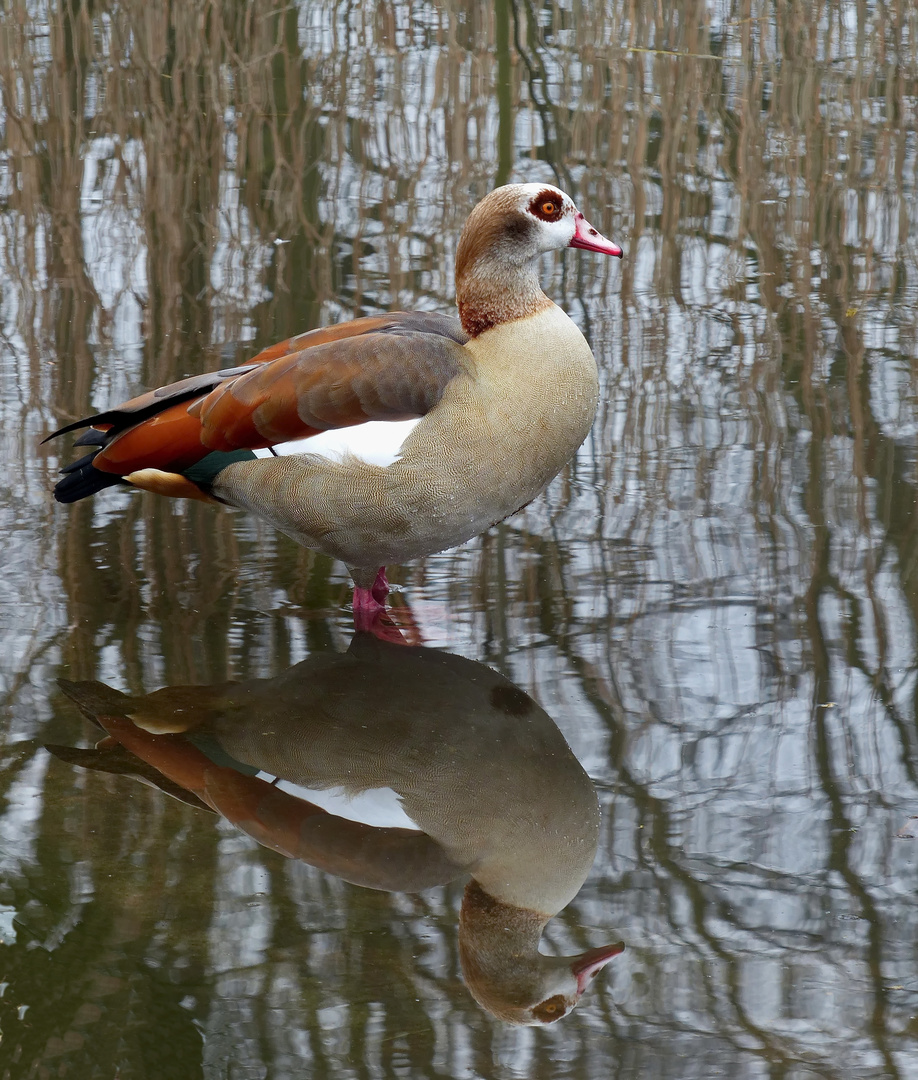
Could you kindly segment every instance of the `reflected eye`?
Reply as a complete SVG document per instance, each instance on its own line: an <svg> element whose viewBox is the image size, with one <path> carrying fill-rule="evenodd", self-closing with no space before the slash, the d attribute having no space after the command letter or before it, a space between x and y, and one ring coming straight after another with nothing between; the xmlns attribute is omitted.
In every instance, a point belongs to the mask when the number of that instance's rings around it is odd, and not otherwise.
<svg viewBox="0 0 918 1080"><path fill-rule="evenodd" d="M535 1019L542 1023L550 1023L562 1017L567 1012L567 1003L563 995L558 994L544 1001L532 1009L532 1014Z"/></svg>

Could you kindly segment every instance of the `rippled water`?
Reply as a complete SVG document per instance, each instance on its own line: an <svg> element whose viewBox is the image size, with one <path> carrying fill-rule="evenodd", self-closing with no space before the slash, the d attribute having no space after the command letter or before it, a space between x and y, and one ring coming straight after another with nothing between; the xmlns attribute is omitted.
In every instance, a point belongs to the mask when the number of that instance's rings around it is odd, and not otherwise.
<svg viewBox="0 0 918 1080"><path fill-rule="evenodd" d="M0 19L0 504L0 688L0 1076L315 1077L918 1077L918 730L916 726L918 239L918 13L908 4L495 4L492 9L454 4L37 4L11 0ZM479 1008L462 983L456 934L463 880L414 894L369 891L268 850L237 828L117 774L89 771L49 755L44 744L87 748L99 738L56 682L95 679L135 696L168 686L278 677L299 662L347 650L351 639L347 573L242 514L111 491L73 507L55 506L48 491L70 448L38 441L57 426L151 386L251 356L259 347L311 326L398 307L451 311L455 241L474 201L508 179L558 182L627 254L621 265L581 251L545 263L544 286L587 334L602 371L601 414L575 462L533 506L474 543L392 572L426 644L492 667L539 701L592 779L603 811L595 865L573 902L548 924L542 949L563 956L622 938L626 945L571 1015L542 1030L507 1026Z"/></svg>

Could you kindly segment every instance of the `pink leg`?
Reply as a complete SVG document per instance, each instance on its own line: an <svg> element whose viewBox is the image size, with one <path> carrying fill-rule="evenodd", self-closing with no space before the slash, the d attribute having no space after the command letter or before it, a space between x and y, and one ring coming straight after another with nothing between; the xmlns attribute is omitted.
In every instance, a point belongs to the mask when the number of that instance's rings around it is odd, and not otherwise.
<svg viewBox="0 0 918 1080"><path fill-rule="evenodd" d="M389 592L389 586L386 575L384 566L379 569L373 585L370 591L375 600L384 605Z"/></svg>
<svg viewBox="0 0 918 1080"><path fill-rule="evenodd" d="M372 631L374 622L385 613L385 606L376 599L372 590L355 586L353 597L353 609L355 629L362 631Z"/></svg>
<svg viewBox="0 0 918 1080"><path fill-rule="evenodd" d="M355 586L353 600L353 608L355 631L372 633L377 638L399 644L407 644L406 640L399 629L392 621L385 606L385 602L389 589L385 573L385 567L381 567L373 584L369 589Z"/></svg>

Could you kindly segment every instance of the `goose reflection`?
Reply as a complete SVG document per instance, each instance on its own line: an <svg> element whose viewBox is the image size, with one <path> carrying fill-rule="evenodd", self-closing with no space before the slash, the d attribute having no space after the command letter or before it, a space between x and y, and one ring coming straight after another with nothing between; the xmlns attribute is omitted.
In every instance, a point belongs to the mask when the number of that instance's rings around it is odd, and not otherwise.
<svg viewBox="0 0 918 1080"><path fill-rule="evenodd" d="M500 1019L519 1024L548 1024L574 1008L596 973L625 947L620 942L568 958L544 956L538 947L545 923L573 899L590 871L598 843L599 813L594 787L550 717L522 690L485 665L434 649L393 644L359 633L344 654L315 654L276 678L204 687L169 687L143 697L129 697L98 682L61 683L63 690L108 733L93 751L48 747L59 756L88 767L133 773L188 802L217 811L263 845L362 886L407 893L443 884L470 873L459 918L459 949L464 979L479 1004Z"/></svg>

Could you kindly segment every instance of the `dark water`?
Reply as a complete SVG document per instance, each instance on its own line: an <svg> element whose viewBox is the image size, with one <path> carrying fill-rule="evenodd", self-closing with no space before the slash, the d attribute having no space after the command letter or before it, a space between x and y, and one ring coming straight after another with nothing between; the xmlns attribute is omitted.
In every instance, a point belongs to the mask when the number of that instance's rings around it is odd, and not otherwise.
<svg viewBox="0 0 918 1080"><path fill-rule="evenodd" d="M0 1077L224 1077L918 1077L918 728L916 722L918 355L918 14L910 4L444 5L407 4L9 3L0 13L0 526L4 542L0 594ZM98 736L56 682L95 679L136 696L164 686L275 678L302 661L345 651L351 642L347 573L242 514L111 491L73 507L54 506L48 491L69 448L37 444L53 428L151 386L237 360L306 327L399 307L451 311L454 245L470 207L505 180L557 182L627 254L621 265L581 251L545 263L544 286L586 332L602 370L601 414L575 463L524 513L462 548L392 572L426 644L490 666L539 701L593 780L603 813L594 867L575 899L547 927L542 950L562 956L622 938L626 945L571 1015L542 1030L506 1026L478 1007L460 978L457 927L463 881L411 894L369 891L265 849L235 827L122 776L88 771L48 755L43 744L90 748ZM564 785L547 772L547 801Z"/></svg>

